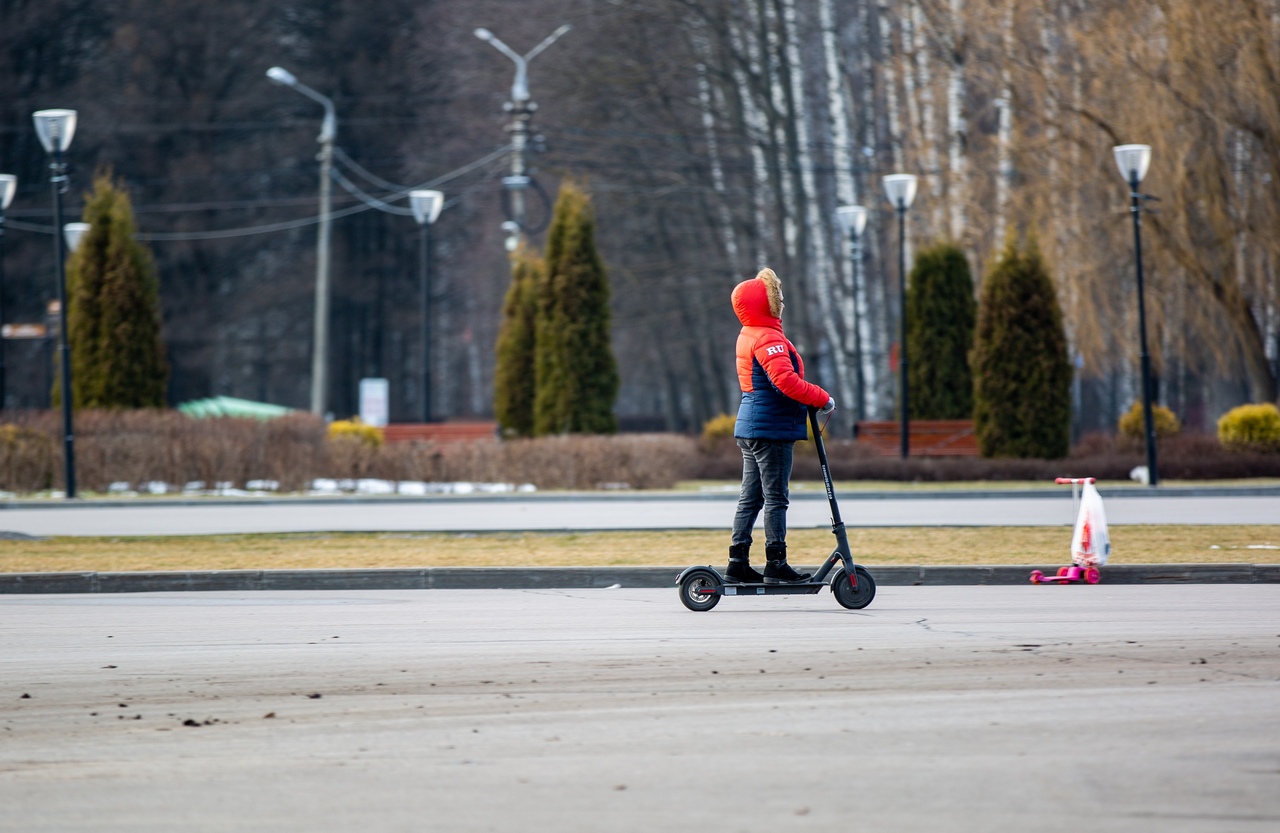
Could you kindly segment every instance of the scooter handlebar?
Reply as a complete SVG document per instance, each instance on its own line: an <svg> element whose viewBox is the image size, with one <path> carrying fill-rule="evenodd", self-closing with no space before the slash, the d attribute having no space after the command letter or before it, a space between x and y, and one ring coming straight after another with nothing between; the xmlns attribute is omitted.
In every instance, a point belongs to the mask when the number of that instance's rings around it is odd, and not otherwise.
<svg viewBox="0 0 1280 833"><path fill-rule="evenodd" d="M1060 485L1069 484L1096 484L1096 478L1091 477L1083 478L1060 478L1055 478L1055 483Z"/></svg>

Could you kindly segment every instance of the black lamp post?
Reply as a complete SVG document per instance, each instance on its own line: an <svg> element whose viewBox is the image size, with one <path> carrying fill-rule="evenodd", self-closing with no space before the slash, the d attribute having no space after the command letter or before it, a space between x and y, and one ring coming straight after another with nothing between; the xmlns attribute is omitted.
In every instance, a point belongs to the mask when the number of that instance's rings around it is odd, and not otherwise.
<svg viewBox="0 0 1280 833"><path fill-rule="evenodd" d="M857 390L856 417L858 421L865 420L865 386L862 349L860 314L858 303L860 288L862 284L862 236L867 220L867 209L862 206L854 205L837 207L837 220L850 239L852 264L851 273L851 290L850 294L852 308L851 325L853 345L853 357L855 368L855 379Z"/></svg>
<svg viewBox="0 0 1280 833"><path fill-rule="evenodd" d="M8 174L0 174L0 329L3 329L4 315L4 282L3 259L4 213L11 203L16 189L16 176ZM0 410L4 410L6 399L6 373L3 332L0 332Z"/></svg>
<svg viewBox="0 0 1280 833"><path fill-rule="evenodd" d="M436 190L415 190L410 193L411 208L420 230L420 275L421 281L422 347L422 419L424 423L431 421L431 382L430 325L430 228L438 217L443 206L444 194Z"/></svg>
<svg viewBox="0 0 1280 833"><path fill-rule="evenodd" d="M68 340L65 259L62 234L54 233L56 278L60 313L59 348L61 377L60 386L63 419L65 493L68 500L76 497L72 403L73 390ZM47 153L51 156L50 169L55 211L55 229L59 231L63 228L62 194L67 190L67 179L63 155L71 143L76 127L77 114L75 110L52 109L35 112L33 118L38 136Z"/></svg>
<svg viewBox="0 0 1280 833"><path fill-rule="evenodd" d="M917 176L908 174L894 174L882 177L886 195L897 210L899 221L899 273L900 329L899 352L900 382L901 458L909 458L910 449L909 432L909 395L908 372L907 323L905 296L905 279L906 265L905 261L906 215L915 197L917 188Z"/></svg>
<svg viewBox="0 0 1280 833"><path fill-rule="evenodd" d="M1147 198L1139 192L1139 186L1149 167L1151 156L1150 145L1130 144L1113 147L1118 168L1130 187L1131 209L1135 243L1136 274L1137 279L1143 408L1148 476L1148 484L1152 487L1158 486L1157 458L1152 403L1151 373L1145 319L1144 286L1140 222L1143 200Z"/></svg>

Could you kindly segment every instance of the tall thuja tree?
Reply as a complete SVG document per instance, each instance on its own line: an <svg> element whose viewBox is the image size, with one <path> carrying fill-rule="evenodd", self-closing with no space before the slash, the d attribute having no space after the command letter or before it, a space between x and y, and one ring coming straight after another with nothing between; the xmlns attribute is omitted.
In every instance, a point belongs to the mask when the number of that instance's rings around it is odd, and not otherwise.
<svg viewBox="0 0 1280 833"><path fill-rule="evenodd" d="M973 282L967 258L957 245L941 242L918 252L912 269L907 297L907 344L911 362L908 369L912 416L922 419L969 419L973 412L973 381L968 357L973 345L976 311Z"/></svg>
<svg viewBox="0 0 1280 833"><path fill-rule="evenodd" d="M1019 248L1012 237L982 287L972 365L974 377L974 418L979 447L985 457L1062 458L1069 451L1071 374L1062 317L1054 288L1033 236L1025 248Z"/></svg>
<svg viewBox="0 0 1280 833"><path fill-rule="evenodd" d="M538 289L544 280L545 266L541 258L531 249L522 246L512 255L512 280L504 301L503 318L495 347L496 361L494 383L494 403L495 415L504 436L527 437L532 435L534 425L536 324Z"/></svg>
<svg viewBox="0 0 1280 833"><path fill-rule="evenodd" d="M93 191L87 196L83 219L90 226L67 265L68 331L73 375L73 403L78 407L103 408L139 408L164 406L168 371L162 339L158 281L151 253L134 238L136 227L128 194L106 172L96 176Z"/></svg>
<svg viewBox="0 0 1280 833"><path fill-rule="evenodd" d="M617 367L610 340L610 291L607 273L595 245L595 222L588 195L572 181L563 182L555 207L545 254L546 272L539 286L536 322L536 389L534 409L534 434L539 435L573 433L614 433L618 427L613 409L619 386Z"/></svg>

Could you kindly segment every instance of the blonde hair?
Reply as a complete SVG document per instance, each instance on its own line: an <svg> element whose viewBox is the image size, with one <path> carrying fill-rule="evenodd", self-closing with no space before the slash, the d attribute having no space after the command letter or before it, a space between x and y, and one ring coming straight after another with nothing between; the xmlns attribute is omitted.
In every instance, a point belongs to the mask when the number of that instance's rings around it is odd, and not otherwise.
<svg viewBox="0 0 1280 833"><path fill-rule="evenodd" d="M780 318L782 311L782 296L780 279L770 267L764 267L758 273L756 278L765 284L768 297L771 317Z"/></svg>

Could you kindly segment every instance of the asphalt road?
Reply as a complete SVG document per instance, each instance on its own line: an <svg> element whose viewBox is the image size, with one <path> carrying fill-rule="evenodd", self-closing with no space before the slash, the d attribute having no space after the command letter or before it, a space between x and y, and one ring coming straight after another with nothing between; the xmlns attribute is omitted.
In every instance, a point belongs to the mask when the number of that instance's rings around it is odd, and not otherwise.
<svg viewBox="0 0 1280 833"><path fill-rule="evenodd" d="M0 530L42 536L164 535L336 531L477 531L664 529L727 529L731 524L737 496L677 496L436 498L424 500L364 501L335 500L232 503L212 500L160 505L139 501L108 505L51 505L32 507L10 504L0 510ZM843 517L848 526L927 526L1066 525L1073 521L1070 494L1066 492L1035 497L912 497L845 495L839 500ZM1104 501L1109 521L1115 524L1280 524L1280 496L1153 496L1119 496ZM823 528L830 524L828 505L820 494L793 498L788 520L792 528Z"/></svg>
<svg viewBox="0 0 1280 833"><path fill-rule="evenodd" d="M885 588L864 612L843 611L829 596L727 599L710 613L689 613L669 590L343 592L0 597L0 829L7 831L342 830L380 831L825 830L912 831L1274 831L1280 822L1280 585Z"/></svg>

